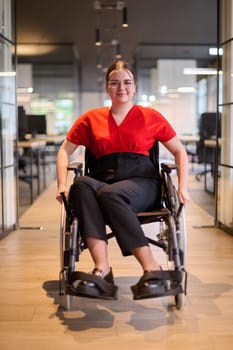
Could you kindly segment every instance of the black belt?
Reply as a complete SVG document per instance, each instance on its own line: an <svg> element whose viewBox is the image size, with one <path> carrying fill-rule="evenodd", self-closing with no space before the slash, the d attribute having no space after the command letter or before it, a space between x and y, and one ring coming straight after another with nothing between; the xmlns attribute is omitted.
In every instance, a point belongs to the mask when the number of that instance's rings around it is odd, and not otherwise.
<svg viewBox="0 0 233 350"><path fill-rule="evenodd" d="M100 158L96 159L92 166L88 175L101 181L108 182L113 182L129 178L136 177L154 177L156 174L156 170L154 166L149 157L141 154L128 152L120 152L116 153L109 154Z"/></svg>

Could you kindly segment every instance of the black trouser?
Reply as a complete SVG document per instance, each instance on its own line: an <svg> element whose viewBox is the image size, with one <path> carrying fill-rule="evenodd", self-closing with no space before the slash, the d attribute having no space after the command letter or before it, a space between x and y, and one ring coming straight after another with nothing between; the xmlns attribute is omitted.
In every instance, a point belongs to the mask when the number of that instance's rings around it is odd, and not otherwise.
<svg viewBox="0 0 233 350"><path fill-rule="evenodd" d="M88 237L94 237L102 240L106 240L106 222L114 233L123 255L126 256L131 254L132 249L148 245L148 243L135 212L148 210L156 205L160 200L160 185L159 180L152 178L135 177L130 179L119 181L111 184L107 184L87 176L78 177L72 189L74 201L74 205L79 221L81 234L84 240Z"/></svg>

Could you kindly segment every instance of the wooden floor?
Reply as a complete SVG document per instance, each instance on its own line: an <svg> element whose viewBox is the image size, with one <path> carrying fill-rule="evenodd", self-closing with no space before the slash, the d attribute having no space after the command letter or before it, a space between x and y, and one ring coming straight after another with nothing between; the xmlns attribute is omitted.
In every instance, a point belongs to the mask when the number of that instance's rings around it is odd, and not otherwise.
<svg viewBox="0 0 233 350"><path fill-rule="evenodd" d="M133 301L130 287L139 277L142 272L133 258L122 258L114 240L109 243L110 258L116 281L119 287L119 299L115 301L100 301L77 298L73 298L72 311L66 311L61 305L62 301L58 294L59 252L59 224L60 206L55 200L56 187L54 182L20 218L20 229L10 234L0 242L0 350L20 349L25 350L87 350L149 349L164 350L231 350L233 345L233 237L225 232L213 227L213 219L209 204L213 201L213 197L206 197L202 189L203 184L197 182L192 171L190 177L190 186L191 200L186 210L188 238L187 259L188 281L188 292L185 305L182 310L175 310L173 298L150 299L143 301ZM81 256L80 268L88 272L92 267L87 250ZM203 205L200 204L200 193L206 199ZM162 254L158 252L159 258L163 259Z"/></svg>

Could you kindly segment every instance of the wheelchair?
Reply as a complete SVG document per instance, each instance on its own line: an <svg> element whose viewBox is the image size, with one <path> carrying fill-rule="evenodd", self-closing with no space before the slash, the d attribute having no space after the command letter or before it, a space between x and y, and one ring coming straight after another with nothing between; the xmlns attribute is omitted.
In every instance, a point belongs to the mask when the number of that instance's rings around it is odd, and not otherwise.
<svg viewBox="0 0 233 350"><path fill-rule="evenodd" d="M149 244L162 249L166 257L166 270L161 270L161 276L165 280L166 290L165 296L170 296L174 297L174 304L177 309L182 309L185 303L185 298L187 287L187 273L185 267L185 260L187 239L186 230L185 211L183 205L179 201L175 184L173 182L173 173L177 171L177 165L169 163L163 163L159 164L159 143L156 142L149 153L155 168L161 179L162 189L161 207L148 212L139 212L136 214L141 225L155 223L157 231L153 235L147 238ZM75 215L72 203L72 190L76 178L84 174L87 175L93 166L94 158L86 148L84 162L77 162L68 165L68 171L74 173L73 180L69 190L68 198L62 193L62 202L60 220L60 264L59 283L60 295L63 299L63 306L67 309L71 309L71 297L75 295L71 287L71 284L77 271L77 267L81 253L86 248L79 231L79 224L78 219ZM114 237L114 233L110 231L107 235L107 239Z"/></svg>

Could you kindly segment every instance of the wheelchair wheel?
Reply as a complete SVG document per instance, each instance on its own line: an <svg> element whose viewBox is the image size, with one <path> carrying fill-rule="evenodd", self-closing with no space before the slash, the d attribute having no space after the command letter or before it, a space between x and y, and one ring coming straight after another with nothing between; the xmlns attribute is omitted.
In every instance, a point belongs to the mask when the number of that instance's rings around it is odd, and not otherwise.
<svg viewBox="0 0 233 350"><path fill-rule="evenodd" d="M182 309L185 303L185 293L186 288L185 269L185 260L187 239L186 238L186 225L184 207L180 212L178 217L176 217L176 213L178 212L179 208L179 202L176 191L175 187L173 187L174 192L175 204L174 202L175 215L169 218L168 223L167 221L169 235L168 236L168 269L172 271L176 269L184 271L184 276L182 282L181 281L182 288L184 292L175 295L173 301L175 298L175 305L178 310ZM178 249L179 253L179 258L174 257L173 253L173 249ZM168 281L168 289L172 288L171 281Z"/></svg>
<svg viewBox="0 0 233 350"><path fill-rule="evenodd" d="M186 259L187 239L187 233L186 222L185 209L183 206L182 208L177 219L176 226L176 232L178 244L179 250L180 248L180 252L182 263L182 267L185 268L186 263ZM179 202L176 190L175 192L175 209L177 214L179 210Z"/></svg>
<svg viewBox="0 0 233 350"><path fill-rule="evenodd" d="M71 295L69 295L68 287L69 285L69 277L71 272L75 271L75 264L77 257L77 243L78 227L78 223L76 218L74 218L70 226L69 219L63 204L62 205L61 211L60 226L60 274L59 278L60 286L60 294L63 298L63 305L65 309L69 310L71 306Z"/></svg>
<svg viewBox="0 0 233 350"><path fill-rule="evenodd" d="M60 270L62 271L65 267L65 255L64 253L66 249L66 246L65 239L67 227L66 226L66 214L65 209L63 203L61 206L60 223Z"/></svg>
<svg viewBox="0 0 233 350"><path fill-rule="evenodd" d="M184 272L184 277L182 283L183 290L186 291L186 262L187 240L187 233L186 220L185 209L183 206L182 208L180 212L179 212L179 201L176 190L175 191L175 203L176 213L180 213L177 219L176 226L176 232L178 247L179 247L181 264L182 268ZM185 302L185 293L182 293L175 296L175 300L176 308L180 309L184 306Z"/></svg>
<svg viewBox="0 0 233 350"><path fill-rule="evenodd" d="M176 238L178 247L176 247L180 250L180 254L181 264L184 268L185 263L186 247L187 242L186 235L186 226L185 211L183 205L181 207L177 193L176 187L173 183L172 179L169 173L168 173L166 178L164 177L165 181L166 195L165 199L166 207L168 207L171 212L174 219L175 226L176 232Z"/></svg>
<svg viewBox="0 0 233 350"><path fill-rule="evenodd" d="M60 264L59 285L59 295L61 296L62 300L62 305L65 309L69 310L71 306L71 299L70 295L67 294L67 287L68 273L65 253L67 249L68 242L67 241L67 217L65 209L64 204L61 205L60 224Z"/></svg>

